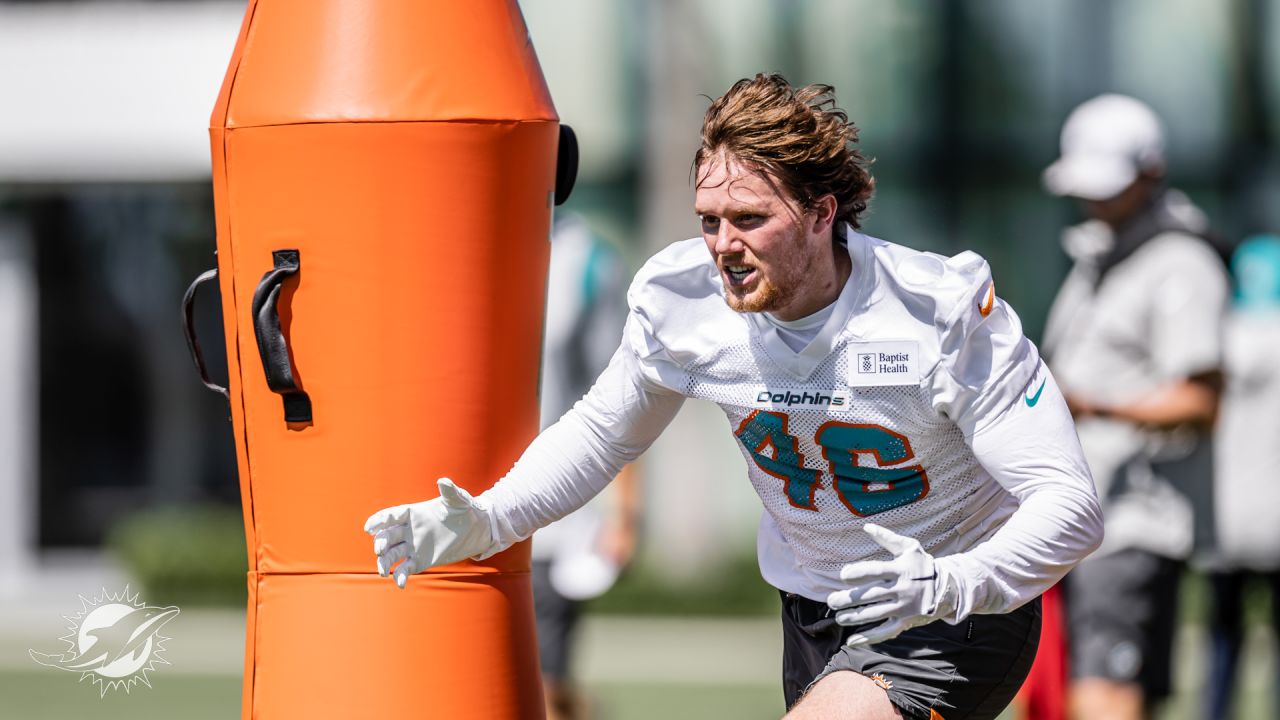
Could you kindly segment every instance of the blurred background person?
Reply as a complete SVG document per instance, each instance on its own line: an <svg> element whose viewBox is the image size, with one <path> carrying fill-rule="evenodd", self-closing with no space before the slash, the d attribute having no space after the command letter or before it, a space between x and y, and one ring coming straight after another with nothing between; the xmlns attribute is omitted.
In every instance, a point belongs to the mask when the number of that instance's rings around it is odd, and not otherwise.
<svg viewBox="0 0 1280 720"><path fill-rule="evenodd" d="M1280 236L1260 234L1245 241L1234 251L1231 266L1235 289L1233 306L1227 317L1224 347L1225 383L1218 424L1215 429L1215 544L1209 556L1212 605L1209 617L1211 644L1206 700L1208 716L1214 720L1229 718L1246 622L1246 582L1265 583L1271 598L1270 627L1280 630L1280 506L1277 502L1276 474L1280 464Z"/></svg>
<svg viewBox="0 0 1280 720"><path fill-rule="evenodd" d="M1102 548L1068 575L1067 593L1072 673L1071 702L1076 718L1144 718L1171 689L1171 663L1180 573L1195 544L1193 509L1207 495L1213 473L1209 430L1216 413L1221 382L1221 328L1228 295L1227 275L1213 246L1206 240L1207 218L1181 192L1165 187L1165 144L1162 124L1150 108L1129 96L1103 95L1083 103L1068 116L1061 133L1061 157L1045 170L1043 181L1052 194L1078 199L1088 220L1065 231L1064 247L1075 263L1051 308L1042 345L1072 410L1103 506L1106 535Z"/></svg>
<svg viewBox="0 0 1280 720"><path fill-rule="evenodd" d="M534 534L532 571L539 650L548 720L575 720L589 716L586 703L571 676L574 637L581 613L581 602L605 593L634 554L639 516L639 493L634 466L627 466L609 487L585 507ZM552 425L586 393L620 344L627 311L626 292L631 276L620 256L576 214L558 216L553 224L541 380L541 428Z"/></svg>

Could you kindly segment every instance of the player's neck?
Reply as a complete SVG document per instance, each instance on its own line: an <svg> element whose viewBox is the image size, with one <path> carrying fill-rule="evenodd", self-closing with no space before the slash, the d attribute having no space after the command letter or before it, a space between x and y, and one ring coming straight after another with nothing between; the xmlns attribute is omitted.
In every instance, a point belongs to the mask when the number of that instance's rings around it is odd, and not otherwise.
<svg viewBox="0 0 1280 720"><path fill-rule="evenodd" d="M832 242L830 255L822 258L823 262L815 263L816 267L811 268L809 291L785 308L771 313L774 319L789 322L803 319L812 315L831 305L837 300L852 272L852 262L844 245Z"/></svg>

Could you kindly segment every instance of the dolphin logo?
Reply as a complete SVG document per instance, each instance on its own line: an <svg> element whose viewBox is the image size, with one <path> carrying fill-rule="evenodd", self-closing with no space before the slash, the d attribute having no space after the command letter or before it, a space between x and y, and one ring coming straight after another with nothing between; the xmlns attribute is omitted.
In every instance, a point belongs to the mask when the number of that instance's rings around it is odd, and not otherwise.
<svg viewBox="0 0 1280 720"><path fill-rule="evenodd" d="M145 606L132 609L109 625L84 633L95 640L79 653L47 654L29 650L31 658L41 664L73 672L86 672L102 669L123 658L132 656L134 660L146 649L148 641L166 624L179 614L179 609L175 606L161 607Z"/></svg>

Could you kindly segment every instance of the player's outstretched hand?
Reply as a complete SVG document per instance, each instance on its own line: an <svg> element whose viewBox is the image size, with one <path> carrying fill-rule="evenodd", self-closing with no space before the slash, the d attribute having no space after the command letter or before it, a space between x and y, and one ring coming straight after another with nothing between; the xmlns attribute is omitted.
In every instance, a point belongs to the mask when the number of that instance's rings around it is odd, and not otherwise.
<svg viewBox="0 0 1280 720"><path fill-rule="evenodd" d="M365 523L364 530L373 536L378 572L383 577L393 573L397 586L404 589L409 575L440 565L452 563L481 553L489 548L492 538L487 508L478 500L447 478L440 478L437 484L441 497L422 502L391 507L375 512Z"/></svg>
<svg viewBox="0 0 1280 720"><path fill-rule="evenodd" d="M828 597L828 605L834 610L837 624L847 626L867 626L852 633L846 641L849 646L872 644L888 640L911 628L932 622L937 609L939 593L938 574L933 557L925 551L917 540L896 534L878 525L869 523L863 529L877 543L894 555L890 561L863 561L847 564L841 569L841 578L850 585L849 589L832 592Z"/></svg>

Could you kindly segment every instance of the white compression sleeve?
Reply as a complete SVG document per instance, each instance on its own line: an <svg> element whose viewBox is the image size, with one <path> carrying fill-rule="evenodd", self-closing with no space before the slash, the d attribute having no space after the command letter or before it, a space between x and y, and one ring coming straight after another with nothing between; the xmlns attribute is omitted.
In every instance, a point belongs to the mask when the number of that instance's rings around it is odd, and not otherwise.
<svg viewBox="0 0 1280 720"><path fill-rule="evenodd" d="M584 505L609 483L626 464L636 459L654 442L680 409L685 397L645 380L632 352L623 344L586 396L558 421L542 432L530 445L509 473L478 498L489 513L494 544L477 558L489 557Z"/></svg>
<svg viewBox="0 0 1280 720"><path fill-rule="evenodd" d="M1009 612L1043 593L1100 544L1102 537L1102 517L1092 478L1082 452L1069 411L1052 376L1042 365L1025 394L1000 416L975 433L969 441L974 454L989 473L1019 501L1019 507L990 538L964 553L937 558L937 568L948 577L944 591L944 618L955 624L970 614ZM1045 383L1036 396L1041 379Z"/></svg>

